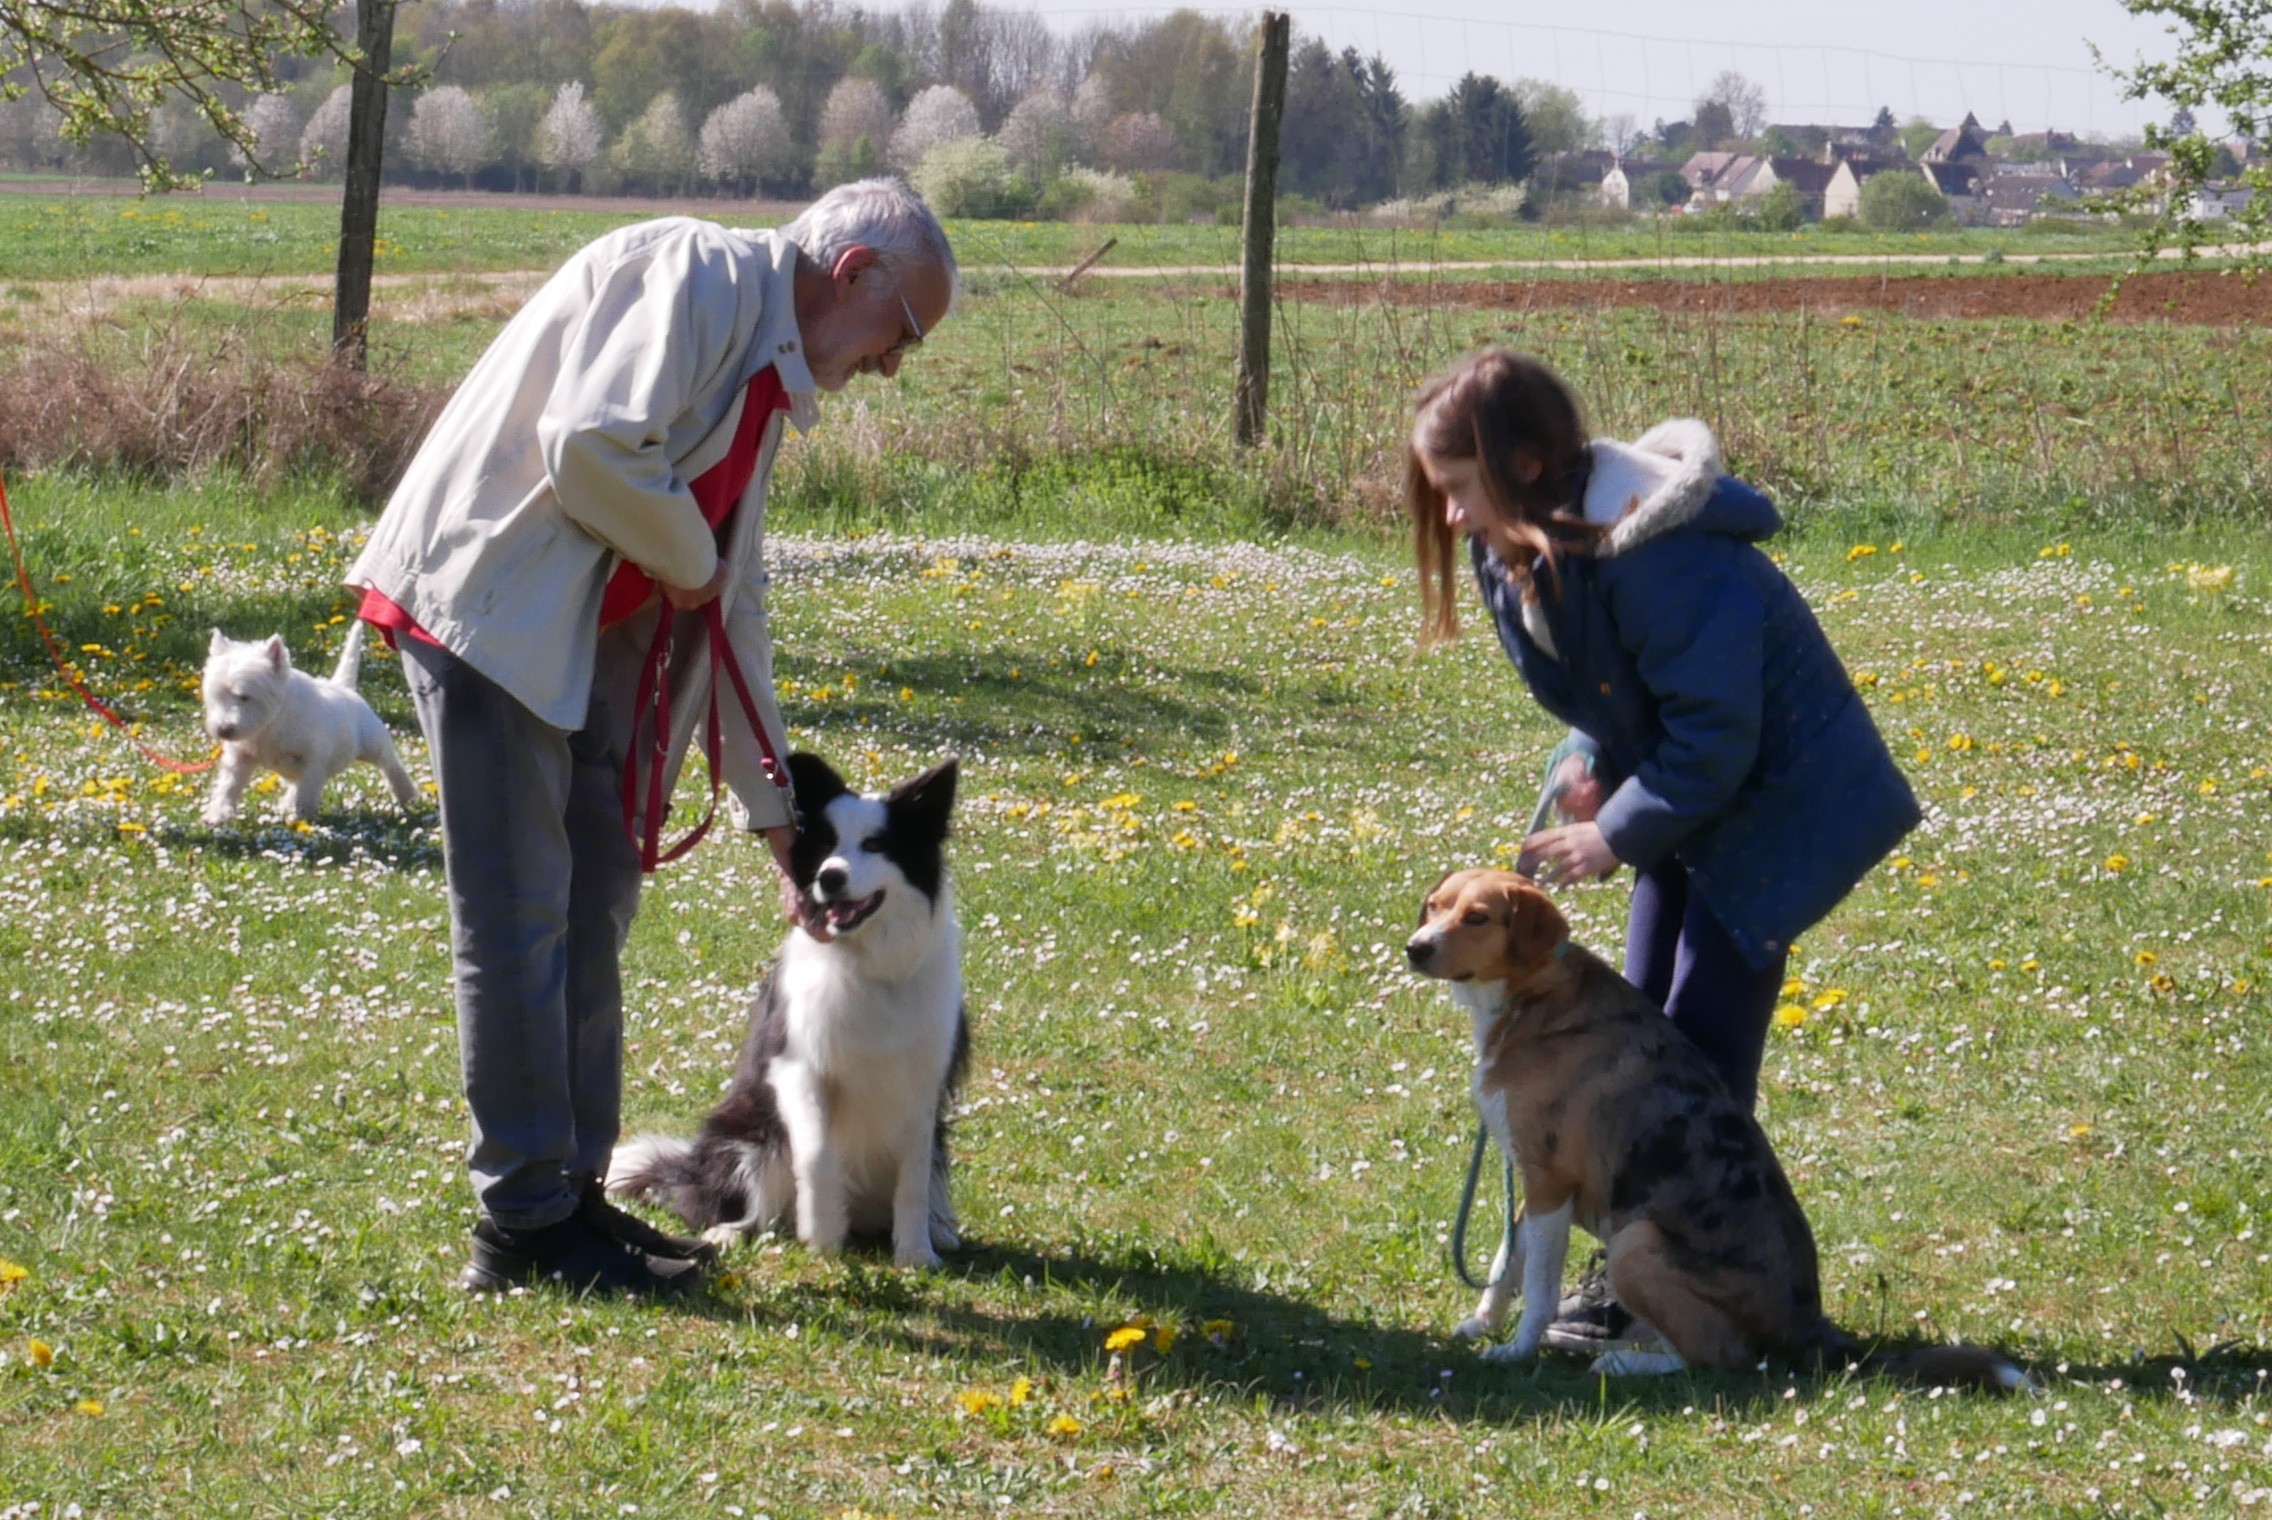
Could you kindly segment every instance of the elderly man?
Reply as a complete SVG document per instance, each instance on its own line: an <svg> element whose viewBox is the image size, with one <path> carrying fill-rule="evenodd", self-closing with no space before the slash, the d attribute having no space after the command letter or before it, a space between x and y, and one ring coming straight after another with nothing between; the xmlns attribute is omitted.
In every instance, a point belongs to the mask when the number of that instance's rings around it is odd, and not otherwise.
<svg viewBox="0 0 2272 1520"><path fill-rule="evenodd" d="M438 781L464 1083L473 1123L468 1167L480 1209L464 1286L486 1291L528 1281L649 1295L688 1286L707 1252L613 1209L598 1189L618 1135L621 1064L620 958L643 878L661 858L662 806L696 728L703 727L738 824L770 845L789 913L802 913L787 868L793 827L766 619L762 514L784 420L804 432L817 420L815 390L839 391L856 373L890 376L952 307L957 264L937 219L905 184L873 179L833 190L780 232L746 232L678 217L608 233L570 258L493 342L436 421L347 578L364 596L361 612L398 648Z"/></svg>

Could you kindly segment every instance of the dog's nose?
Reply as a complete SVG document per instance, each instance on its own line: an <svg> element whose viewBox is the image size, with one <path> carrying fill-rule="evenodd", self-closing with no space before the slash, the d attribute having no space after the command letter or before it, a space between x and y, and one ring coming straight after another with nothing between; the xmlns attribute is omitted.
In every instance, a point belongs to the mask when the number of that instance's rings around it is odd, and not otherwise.
<svg viewBox="0 0 2272 1520"><path fill-rule="evenodd" d="M1438 947L1436 942L1424 936L1415 936L1406 945L1405 952L1409 964L1416 969L1422 968L1433 955Z"/></svg>
<svg viewBox="0 0 2272 1520"><path fill-rule="evenodd" d="M831 896L843 892L848 882L848 870L840 864L831 863L823 866L816 874L816 883L822 892Z"/></svg>

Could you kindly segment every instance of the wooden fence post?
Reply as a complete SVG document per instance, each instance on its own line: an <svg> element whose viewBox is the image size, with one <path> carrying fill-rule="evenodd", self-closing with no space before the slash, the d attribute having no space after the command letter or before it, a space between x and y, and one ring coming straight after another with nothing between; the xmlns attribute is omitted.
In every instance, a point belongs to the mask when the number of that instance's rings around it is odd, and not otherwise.
<svg viewBox="0 0 2272 1520"><path fill-rule="evenodd" d="M359 372L366 367L368 314L375 247L392 37L397 0L357 0L357 42L360 55L351 83L349 138L345 170L335 287L333 360Z"/></svg>
<svg viewBox="0 0 2272 1520"><path fill-rule="evenodd" d="M1241 296L1241 337L1234 396L1236 443L1250 448L1264 437L1267 410L1277 169L1289 55L1290 21L1286 12L1263 13L1251 114L1245 202Z"/></svg>

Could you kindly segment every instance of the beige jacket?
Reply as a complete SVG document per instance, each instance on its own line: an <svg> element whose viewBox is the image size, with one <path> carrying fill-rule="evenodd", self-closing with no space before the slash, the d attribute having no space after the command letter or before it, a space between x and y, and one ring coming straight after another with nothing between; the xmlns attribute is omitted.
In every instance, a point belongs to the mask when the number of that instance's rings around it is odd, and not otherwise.
<svg viewBox="0 0 2272 1520"><path fill-rule="evenodd" d="M714 573L720 552L686 485L729 451L750 377L772 364L793 402L788 418L802 433L817 421L814 383L804 360L792 300L797 250L773 232L738 231L690 218L666 218L609 232L571 257L500 333L440 413L346 580L382 592L441 643L558 729L580 728L591 700L601 592L614 567L626 558L669 585L702 586ZM773 693L763 546L765 497L784 426L778 416L765 426L757 468L733 518L725 554L733 569L720 602L730 640L777 753L788 751ZM762 775L748 721L730 691L722 693L723 771L744 828L790 822L787 796ZM674 654L672 778L708 699L708 659L698 643Z"/></svg>

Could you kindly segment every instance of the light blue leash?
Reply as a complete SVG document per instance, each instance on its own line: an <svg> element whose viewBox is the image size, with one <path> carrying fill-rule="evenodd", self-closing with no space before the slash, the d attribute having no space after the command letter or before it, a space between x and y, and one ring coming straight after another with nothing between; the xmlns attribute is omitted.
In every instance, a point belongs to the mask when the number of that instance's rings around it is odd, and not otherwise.
<svg viewBox="0 0 2272 1520"><path fill-rule="evenodd" d="M1468 1226L1479 1187L1482 1165L1490 1140L1487 1125L1479 1122L1456 1214L1450 1247L1454 1268L1460 1280L1471 1289L1484 1292L1499 1281L1498 1274L1482 1280L1471 1272L1466 1246ZM1547 758L1543 787L1523 836L1527 838L1545 827L1563 790L1552 778L1566 756L1579 752L1568 737ZM1498 1269L1502 1274L1513 1261L1520 1215L1513 1160L1503 1157L1505 1220Z"/></svg>

